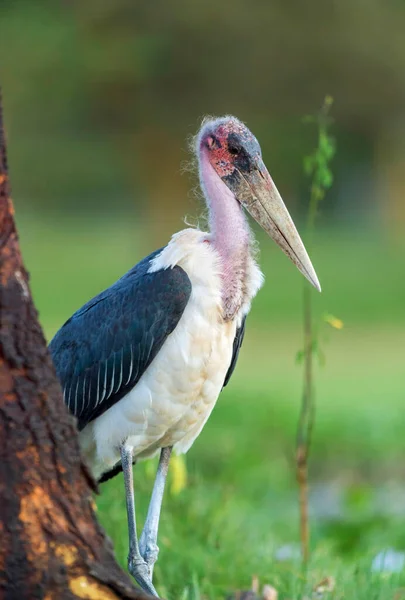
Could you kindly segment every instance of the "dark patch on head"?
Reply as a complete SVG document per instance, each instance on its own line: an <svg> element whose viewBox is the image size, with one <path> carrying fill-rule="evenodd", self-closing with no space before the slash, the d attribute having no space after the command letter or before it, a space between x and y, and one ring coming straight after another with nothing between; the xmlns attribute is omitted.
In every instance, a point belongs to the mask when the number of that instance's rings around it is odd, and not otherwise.
<svg viewBox="0 0 405 600"><path fill-rule="evenodd" d="M227 136L228 151L232 156L235 167L242 172L249 173L253 171L256 167L257 158L261 156L261 150L257 141L251 133L247 129L246 132L237 133L232 132Z"/></svg>
<svg viewBox="0 0 405 600"><path fill-rule="evenodd" d="M236 198L242 179L242 177L240 173L237 169L234 169L230 174L223 177L222 176L222 180L233 193Z"/></svg>
<svg viewBox="0 0 405 600"><path fill-rule="evenodd" d="M232 175L236 170L245 176L250 175L257 170L258 163L261 159L261 150L258 142L254 136L244 124L235 118L231 117L224 117L226 118L216 119L204 124L200 134L200 149L207 149L209 153L209 160L219 177L224 178Z"/></svg>
<svg viewBox="0 0 405 600"><path fill-rule="evenodd" d="M230 133L228 136L227 140L228 144L228 151L232 154L236 155L240 153L241 149L241 136L235 133Z"/></svg>

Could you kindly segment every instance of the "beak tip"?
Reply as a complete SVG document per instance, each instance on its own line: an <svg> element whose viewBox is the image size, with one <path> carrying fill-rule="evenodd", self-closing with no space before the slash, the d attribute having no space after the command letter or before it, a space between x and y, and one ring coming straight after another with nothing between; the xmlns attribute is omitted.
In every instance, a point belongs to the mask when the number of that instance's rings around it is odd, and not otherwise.
<svg viewBox="0 0 405 600"><path fill-rule="evenodd" d="M306 269L300 269L302 273L310 284L319 292L321 293L322 291L320 283L315 271L311 263L310 262Z"/></svg>
<svg viewBox="0 0 405 600"><path fill-rule="evenodd" d="M313 286L317 291L321 293L322 291L321 286L318 279L315 274L315 277L312 279L310 281Z"/></svg>

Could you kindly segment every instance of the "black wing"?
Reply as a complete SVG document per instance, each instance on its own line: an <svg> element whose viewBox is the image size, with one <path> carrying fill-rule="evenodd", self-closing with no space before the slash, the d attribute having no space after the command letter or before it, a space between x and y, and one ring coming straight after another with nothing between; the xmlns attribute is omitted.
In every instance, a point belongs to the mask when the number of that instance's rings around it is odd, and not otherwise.
<svg viewBox="0 0 405 600"><path fill-rule="evenodd" d="M240 327L237 329L233 345L233 353L231 363L227 372L224 382L223 387L227 385L235 369L241 346L244 338L245 330L246 314L242 320Z"/></svg>
<svg viewBox="0 0 405 600"><path fill-rule="evenodd" d="M79 430L83 429L88 423L107 410L133 388L159 351L168 336L176 327L188 302L191 292L191 283L185 271L179 266L151 273L147 273L151 261L162 250L158 250L141 261L113 285L83 306L65 323L52 340L49 347L63 390L65 402L71 413L77 417Z"/></svg>

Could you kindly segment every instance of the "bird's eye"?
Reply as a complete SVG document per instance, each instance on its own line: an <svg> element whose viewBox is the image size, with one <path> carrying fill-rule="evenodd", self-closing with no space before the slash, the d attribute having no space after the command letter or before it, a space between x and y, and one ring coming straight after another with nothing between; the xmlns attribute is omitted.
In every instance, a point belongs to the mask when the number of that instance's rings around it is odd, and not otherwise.
<svg viewBox="0 0 405 600"><path fill-rule="evenodd" d="M238 148L235 146L229 146L228 149L229 153L233 155L235 155L239 154L239 148Z"/></svg>

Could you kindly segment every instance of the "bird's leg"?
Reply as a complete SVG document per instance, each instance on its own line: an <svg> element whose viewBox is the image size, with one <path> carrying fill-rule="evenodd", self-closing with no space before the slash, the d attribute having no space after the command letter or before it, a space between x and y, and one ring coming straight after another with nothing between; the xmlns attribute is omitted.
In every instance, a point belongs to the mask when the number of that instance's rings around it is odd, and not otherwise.
<svg viewBox="0 0 405 600"><path fill-rule="evenodd" d="M161 509L164 490L172 448L166 447L161 450L160 458L154 485L146 519L139 543L140 552L142 556L149 568L150 579L152 579L154 565L157 559L159 550L157 543L158 528Z"/></svg>
<svg viewBox="0 0 405 600"><path fill-rule="evenodd" d="M120 449L121 455L121 459L125 485L127 514L128 522L129 541L128 570L142 588L145 591L157 597L159 597L153 585L149 574L150 570L140 553L137 535L135 511L135 504L133 482L133 447L123 444Z"/></svg>

